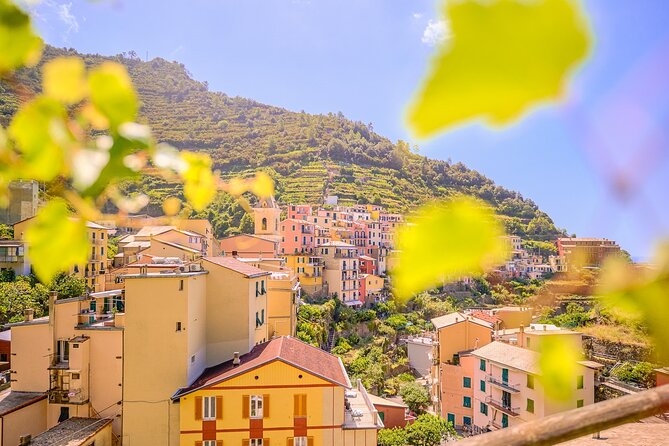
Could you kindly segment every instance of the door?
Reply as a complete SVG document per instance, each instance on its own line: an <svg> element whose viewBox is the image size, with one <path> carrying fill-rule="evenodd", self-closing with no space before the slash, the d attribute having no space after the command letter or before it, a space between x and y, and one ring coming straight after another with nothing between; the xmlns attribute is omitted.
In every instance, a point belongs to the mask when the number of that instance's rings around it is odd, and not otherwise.
<svg viewBox="0 0 669 446"><path fill-rule="evenodd" d="M455 415L451 413L448 413L447 416L447 420L451 425L455 426Z"/></svg>
<svg viewBox="0 0 669 446"><path fill-rule="evenodd" d="M502 405L505 407L510 408L511 406L511 395L509 392L503 391L502 394Z"/></svg>
<svg viewBox="0 0 669 446"><path fill-rule="evenodd" d="M463 424L468 426L472 424L471 419L471 418L466 416L464 417L463 418Z"/></svg>
<svg viewBox="0 0 669 446"><path fill-rule="evenodd" d="M502 380L504 383L508 383L508 369L504 368L502 370Z"/></svg>
<svg viewBox="0 0 669 446"><path fill-rule="evenodd" d="M508 416L507 414L503 414L502 417L502 428L507 428L508 426Z"/></svg>

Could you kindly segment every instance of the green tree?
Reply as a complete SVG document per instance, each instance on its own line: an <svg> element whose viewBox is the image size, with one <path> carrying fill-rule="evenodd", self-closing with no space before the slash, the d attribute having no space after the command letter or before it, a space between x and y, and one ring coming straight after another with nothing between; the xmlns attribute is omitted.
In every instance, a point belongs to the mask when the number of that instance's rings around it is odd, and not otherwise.
<svg viewBox="0 0 669 446"><path fill-rule="evenodd" d="M8 225L2 224L0 224L0 240L12 240L14 237L14 232L12 227Z"/></svg>
<svg viewBox="0 0 669 446"><path fill-rule="evenodd" d="M85 279L64 273L59 273L54 278L50 284L49 289L58 293L58 298L61 299L76 297L81 296L86 292L86 284Z"/></svg>
<svg viewBox="0 0 669 446"><path fill-rule="evenodd" d="M16 281L0 283L0 325L11 322L16 322L22 320L24 314L24 310L29 308L34 310L34 316L39 317L43 316L47 313L48 303L48 290L43 285L39 283L32 287L29 278L23 276L19 276Z"/></svg>
<svg viewBox="0 0 669 446"><path fill-rule="evenodd" d="M405 404L409 407L410 410L416 413L422 413L428 406L430 402L430 395L426 388L417 382L409 382L400 387L400 395Z"/></svg>
<svg viewBox="0 0 669 446"><path fill-rule="evenodd" d="M458 437L452 424L440 417L429 414L424 414L419 416L414 423L405 428L407 439L407 443L412 446L440 446L445 439Z"/></svg>

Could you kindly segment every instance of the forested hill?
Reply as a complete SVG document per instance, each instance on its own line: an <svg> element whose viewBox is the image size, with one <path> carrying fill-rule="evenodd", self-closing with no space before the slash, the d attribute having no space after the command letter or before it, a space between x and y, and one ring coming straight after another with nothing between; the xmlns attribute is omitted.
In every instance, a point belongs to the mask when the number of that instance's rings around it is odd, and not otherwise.
<svg viewBox="0 0 669 446"><path fill-rule="evenodd" d="M510 232L536 240L546 240L556 237L558 233L550 218L531 201L514 192L495 185L491 180L463 165L428 159L412 152L405 142L394 143L373 131L372 125L348 120L341 114L313 115L262 104L252 100L209 91L207 83L195 81L183 65L159 58L144 62L131 53L114 57L80 54L90 66L109 59L120 61L127 66L142 101L142 117L151 125L157 140L169 143L179 148L204 151L210 154L223 176L248 175L258 169L267 170L277 181L277 198L284 203L321 203L324 195L338 195L342 204L375 202L397 211L404 211L432 197L444 197L459 192L475 195L491 203L504 218ZM12 80L0 84L0 124L7 125L19 102L17 91L28 95L40 89L40 64L36 68L20 70ZM222 195L205 214L213 221L218 237L249 227L239 207ZM151 198L150 212L158 212L163 198L180 187L146 177L141 183L129 185L128 190L144 190ZM78 54L73 50L46 47L44 61L59 55Z"/></svg>

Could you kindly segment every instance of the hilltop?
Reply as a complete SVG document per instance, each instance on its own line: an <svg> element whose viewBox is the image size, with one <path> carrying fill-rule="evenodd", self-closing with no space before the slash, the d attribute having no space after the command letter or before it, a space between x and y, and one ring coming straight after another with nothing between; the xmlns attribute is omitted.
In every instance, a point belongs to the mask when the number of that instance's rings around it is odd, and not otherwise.
<svg viewBox="0 0 669 446"><path fill-rule="evenodd" d="M157 141L169 143L178 148L208 152L223 177L249 176L259 169L267 171L276 180L278 200L282 203L322 203L324 195L337 195L343 205L371 202L385 206L391 211L404 212L429 199L463 193L480 197L492 205L503 218L509 232L531 240L551 240L559 234L549 216L540 210L534 202L513 191L498 186L491 180L462 164L430 159L414 153L405 141L394 142L374 132L372 125L346 119L342 113L318 115L292 111L247 99L209 91L207 82L196 81L182 64L158 58L144 63L133 52L112 57L78 53L74 50L47 47L42 62L34 68L20 70L13 78L0 84L0 124L6 126L19 103L40 90L41 63L61 55L79 55L90 67L110 59L126 65L140 97L142 119L151 126ZM240 206L222 194L209 209L200 214L211 219L218 237L249 229L249 223ZM180 186L148 177L124 187L128 192L143 191L151 197L148 213L159 214L163 198L180 192Z"/></svg>

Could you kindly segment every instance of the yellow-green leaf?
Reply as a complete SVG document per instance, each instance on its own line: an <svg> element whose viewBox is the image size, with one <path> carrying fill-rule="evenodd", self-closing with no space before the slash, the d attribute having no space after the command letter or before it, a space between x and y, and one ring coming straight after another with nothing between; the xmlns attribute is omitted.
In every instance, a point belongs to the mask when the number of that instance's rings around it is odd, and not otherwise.
<svg viewBox="0 0 669 446"><path fill-rule="evenodd" d="M24 177L42 181L49 181L56 177L64 169L65 147L71 139L66 126L66 112L62 104L50 98L40 97L21 108L15 116L8 130L22 155L23 164L21 170L20 175Z"/></svg>
<svg viewBox="0 0 669 446"><path fill-rule="evenodd" d="M53 200L41 209L26 231L25 238L28 245L29 254L36 275L44 282L49 282L57 273L68 270L75 265L86 265L90 248L84 220L72 218L66 204L61 200Z"/></svg>
<svg viewBox="0 0 669 446"><path fill-rule="evenodd" d="M24 65L31 66L38 62L41 55L43 44L42 39L35 34L32 28L29 16L15 5L11 0L0 0L0 75Z"/></svg>
<svg viewBox="0 0 669 446"><path fill-rule="evenodd" d="M577 346L568 335L557 335L549 336L542 336L539 350L540 356L541 381L543 385L546 396L554 400L566 400L571 399L577 386L576 380L580 366L577 361L582 360L582 355Z"/></svg>
<svg viewBox="0 0 669 446"><path fill-rule="evenodd" d="M77 57L59 57L45 64L43 70L43 90L46 95L67 104L73 104L79 102L85 97L87 86L85 76L85 66L82 60Z"/></svg>
<svg viewBox="0 0 669 446"><path fill-rule="evenodd" d="M137 97L126 69L123 65L112 62L106 62L91 70L88 81L91 102L98 111L108 119L112 127L116 127L123 123L135 120L138 108Z"/></svg>
<svg viewBox="0 0 669 446"><path fill-rule="evenodd" d="M507 124L517 118L531 106L543 101L558 99L564 93L567 75L587 55L590 44L590 35L585 15L581 10L578 0L463 0L446 2L445 15L451 29L451 38L442 44L433 62L430 72L408 111L408 124L417 137L428 137L440 130L467 120L480 118L491 124Z"/></svg>
<svg viewBox="0 0 669 446"><path fill-rule="evenodd" d="M255 177L252 181L252 185L251 189L253 193L257 196L261 198L269 197L274 194L274 183L271 177L267 173L263 172L258 172Z"/></svg>
<svg viewBox="0 0 669 446"><path fill-rule="evenodd" d="M462 276L479 274L491 267L502 264L508 254L508 244L501 238L504 234L502 226L491 211L480 203L470 198L460 198L447 202L430 204L420 209L413 219L397 232L397 244L399 251L397 263L392 272L392 281L399 299L405 299L416 293L445 281L452 281Z"/></svg>
<svg viewBox="0 0 669 446"><path fill-rule="evenodd" d="M212 163L211 159L208 155L188 152L184 152L180 155L187 166L181 173L182 178L184 182L184 196L196 211L204 209L212 200L216 192L216 185L215 178L211 169Z"/></svg>

